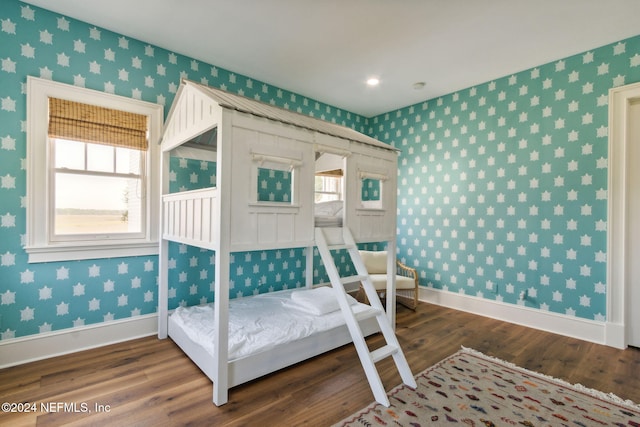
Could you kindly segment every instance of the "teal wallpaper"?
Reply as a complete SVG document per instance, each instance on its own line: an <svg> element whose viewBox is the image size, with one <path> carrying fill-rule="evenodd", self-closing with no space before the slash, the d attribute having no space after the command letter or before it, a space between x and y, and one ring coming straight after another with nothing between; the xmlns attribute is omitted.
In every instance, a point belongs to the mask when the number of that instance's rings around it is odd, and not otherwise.
<svg viewBox="0 0 640 427"><path fill-rule="evenodd" d="M380 187L380 180L368 178L362 179L361 201L374 201L381 200Z"/></svg>
<svg viewBox="0 0 640 427"><path fill-rule="evenodd" d="M421 285L456 293L599 321L606 321L608 89L640 81L640 37L634 37L395 111L372 118L370 134L384 141L393 142L401 149L398 199L399 257L421 272Z"/></svg>
<svg viewBox="0 0 640 427"><path fill-rule="evenodd" d="M157 309L157 257L136 257L34 264L29 264L23 248L26 230L25 192L26 186L25 158L26 154L26 78L30 75L163 104L167 113L182 77L245 95L282 107L365 131L366 120L359 116L202 62L69 18L13 0L0 0L0 339L4 340L152 313ZM240 253L233 256L231 297L304 284L304 249ZM170 307L212 300L213 256L211 252L176 244L170 247ZM172 189L208 186L215 174L215 166L176 159L171 164L173 178ZM315 273L320 281L324 273L320 265Z"/></svg>
<svg viewBox="0 0 640 427"><path fill-rule="evenodd" d="M258 168L258 198L257 196L258 201L268 202L291 203L292 199L291 191L292 187L292 182L291 175L288 171L276 170L272 169Z"/></svg>

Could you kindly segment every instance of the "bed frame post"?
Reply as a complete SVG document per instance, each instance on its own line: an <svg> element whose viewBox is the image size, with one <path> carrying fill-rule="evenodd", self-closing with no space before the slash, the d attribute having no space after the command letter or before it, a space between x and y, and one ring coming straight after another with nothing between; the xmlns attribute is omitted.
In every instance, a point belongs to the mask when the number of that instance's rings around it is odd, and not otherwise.
<svg viewBox="0 0 640 427"><path fill-rule="evenodd" d="M168 335L168 269L168 241L161 238L159 253L158 278L159 287L158 288L158 339L166 339Z"/></svg>
<svg viewBox="0 0 640 427"><path fill-rule="evenodd" d="M396 329L396 268L396 243L395 239L387 240L387 280L386 303L386 310L392 329Z"/></svg>
<svg viewBox="0 0 640 427"><path fill-rule="evenodd" d="M161 197L160 204L159 238L160 240L158 262L158 339L166 339L168 335L168 248L169 242L163 238L164 228L164 205ZM161 169L160 173L161 187L161 195L167 194L169 190L169 182L168 184L170 152L162 151L161 156Z"/></svg>
<svg viewBox="0 0 640 427"><path fill-rule="evenodd" d="M305 272L306 280L306 288L312 288L314 279L313 278L313 263L314 259L313 255L314 251L314 246L308 246L306 249L306 268Z"/></svg>
<svg viewBox="0 0 640 427"><path fill-rule="evenodd" d="M217 139L217 162L216 185L218 192L215 205L219 220L217 225L218 229L216 235L218 239L216 243L215 262L214 327L214 350L213 360L214 368L213 395L213 403L218 406L225 404L228 400L229 378L228 354L230 269L231 257L230 251L231 243L231 237L229 224L231 223L231 162L231 140L233 139L231 122L230 118L224 118L229 113L224 109L218 128Z"/></svg>
<svg viewBox="0 0 640 427"><path fill-rule="evenodd" d="M228 400L228 330L228 311L229 297L228 293L230 254L228 250L220 248L215 254L215 275L214 328L215 332L214 339L214 345L215 351L213 356L214 370L215 372L213 384L213 403L218 406L225 404Z"/></svg>

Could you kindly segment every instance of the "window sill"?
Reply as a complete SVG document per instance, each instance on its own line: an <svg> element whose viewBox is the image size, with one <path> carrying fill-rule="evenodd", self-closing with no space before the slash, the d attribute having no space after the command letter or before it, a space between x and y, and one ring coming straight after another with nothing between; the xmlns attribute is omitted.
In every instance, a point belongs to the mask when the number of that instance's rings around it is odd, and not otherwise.
<svg viewBox="0 0 640 427"><path fill-rule="evenodd" d="M381 215L385 213L387 210L382 208L368 207L359 207L355 209L358 212L363 212L370 213L374 214L377 213Z"/></svg>
<svg viewBox="0 0 640 427"><path fill-rule="evenodd" d="M53 245L36 247L34 246L24 248L29 256L28 263L35 263L93 259L157 255L159 249L158 242L142 242L140 243L123 243L101 244L89 243L85 244L61 245Z"/></svg>
<svg viewBox="0 0 640 427"><path fill-rule="evenodd" d="M262 212L268 213L272 212L279 213L277 212L290 211L295 212L299 211L301 206L298 204L293 204L286 202L249 202L249 212L253 213Z"/></svg>

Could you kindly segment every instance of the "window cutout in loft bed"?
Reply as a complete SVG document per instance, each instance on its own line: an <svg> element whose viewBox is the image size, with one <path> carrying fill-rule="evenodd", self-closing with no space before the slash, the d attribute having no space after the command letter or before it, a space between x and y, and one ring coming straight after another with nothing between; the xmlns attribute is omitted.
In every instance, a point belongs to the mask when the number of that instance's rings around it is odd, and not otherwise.
<svg viewBox="0 0 640 427"><path fill-rule="evenodd" d="M383 178L371 176L367 175L361 176L361 190L360 194L361 206L368 209L381 209L383 208L382 204Z"/></svg>
<svg viewBox="0 0 640 427"><path fill-rule="evenodd" d="M257 182L258 193L257 198L257 202L266 202L292 204L292 173L286 170L271 169L258 167Z"/></svg>

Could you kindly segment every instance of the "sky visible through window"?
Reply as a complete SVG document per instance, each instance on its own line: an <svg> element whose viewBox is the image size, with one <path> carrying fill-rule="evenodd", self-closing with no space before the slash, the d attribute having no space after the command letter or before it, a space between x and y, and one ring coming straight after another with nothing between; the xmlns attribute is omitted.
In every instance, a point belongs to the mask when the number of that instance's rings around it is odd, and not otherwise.
<svg viewBox="0 0 640 427"><path fill-rule="evenodd" d="M143 157L142 151L133 149L93 143L55 139L52 146L55 158L55 209L54 234L58 236L107 234L118 233L141 233L143 221L143 181L140 167Z"/></svg>
<svg viewBox="0 0 640 427"><path fill-rule="evenodd" d="M128 209L130 202L141 197L140 181L136 180L138 185L131 185L130 178L117 174L139 174L140 151L124 148L62 140L55 140L56 148L56 209L68 209L66 208L123 211ZM109 175L91 175L92 172Z"/></svg>

